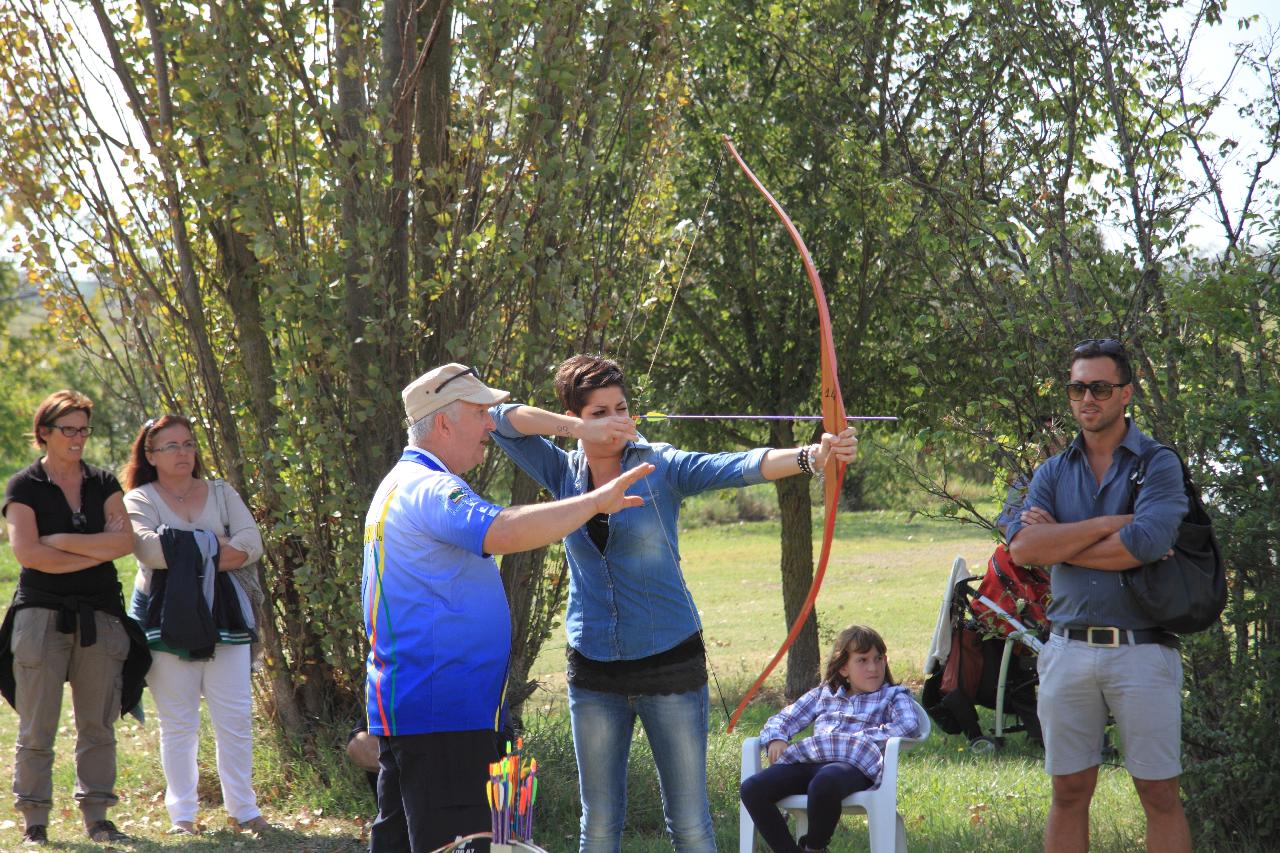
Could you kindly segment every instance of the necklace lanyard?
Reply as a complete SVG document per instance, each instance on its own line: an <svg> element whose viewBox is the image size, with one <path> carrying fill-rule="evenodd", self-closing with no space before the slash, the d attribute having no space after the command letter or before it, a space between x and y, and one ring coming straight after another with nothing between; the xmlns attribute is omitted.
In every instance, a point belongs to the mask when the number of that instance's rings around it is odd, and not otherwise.
<svg viewBox="0 0 1280 853"><path fill-rule="evenodd" d="M440 463L423 451L413 448L408 448L403 451L400 461L410 461L421 465L433 471L449 474L450 472Z"/></svg>

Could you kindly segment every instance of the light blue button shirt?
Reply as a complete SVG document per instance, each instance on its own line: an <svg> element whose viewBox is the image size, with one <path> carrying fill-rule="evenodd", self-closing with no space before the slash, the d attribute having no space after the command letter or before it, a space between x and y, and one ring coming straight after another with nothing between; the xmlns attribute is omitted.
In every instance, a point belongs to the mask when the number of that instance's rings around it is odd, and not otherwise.
<svg viewBox="0 0 1280 853"><path fill-rule="evenodd" d="M1132 490L1131 479L1142 453L1155 442L1128 420L1128 429L1101 483L1095 478L1079 435L1063 452L1047 460L1036 470L1023 506L1044 508L1058 523L1071 523L1105 515L1127 514ZM1051 568L1052 601L1046 615L1054 625L1092 625L1139 629L1155 627L1121 584L1122 572L1092 569L1061 562ZM1157 561L1166 554L1176 539L1178 528L1189 507L1184 487L1181 464L1174 453L1161 451L1152 456L1134 510L1134 520L1119 531L1119 539L1133 556L1144 563ZM1019 516L1010 523L1006 534L1011 543L1024 525Z"/></svg>
<svg viewBox="0 0 1280 853"><path fill-rule="evenodd" d="M633 660L666 651L702 628L681 572L677 533L678 514L683 499L703 491L764 483L760 469L767 447L744 452L708 454L682 451L664 443L650 443L642 438L625 446L621 461L623 472L645 462L655 465L655 471L628 489L628 494L642 497L646 505L610 515L608 544L602 554L582 526L565 538L570 577L566 623L569 644L586 657L598 661ZM588 468L581 444L572 452L564 451L542 436L523 436L505 417L516 404L506 404L490 409L498 429L491 437L523 470L558 499L580 495L588 491Z"/></svg>

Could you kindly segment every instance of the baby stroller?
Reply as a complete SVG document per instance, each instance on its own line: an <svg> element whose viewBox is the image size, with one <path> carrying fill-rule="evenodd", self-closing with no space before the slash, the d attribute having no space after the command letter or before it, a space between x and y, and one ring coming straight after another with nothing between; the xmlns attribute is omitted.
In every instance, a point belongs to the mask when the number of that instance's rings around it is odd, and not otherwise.
<svg viewBox="0 0 1280 853"><path fill-rule="evenodd" d="M967 735L975 752L990 752L1004 745L1005 734L1024 731L1032 742L1043 742L1036 706L1037 677L1035 658L1049 634L1045 610L1049 593L1049 580L1040 569L1015 565L1002 543L990 558L985 575L970 577L964 557L957 557L948 580L933 640L925 664L922 704L933 719L946 733ZM994 730L987 735L983 733L976 710L978 705L996 710ZM1007 716L1016 718L1009 725Z"/></svg>

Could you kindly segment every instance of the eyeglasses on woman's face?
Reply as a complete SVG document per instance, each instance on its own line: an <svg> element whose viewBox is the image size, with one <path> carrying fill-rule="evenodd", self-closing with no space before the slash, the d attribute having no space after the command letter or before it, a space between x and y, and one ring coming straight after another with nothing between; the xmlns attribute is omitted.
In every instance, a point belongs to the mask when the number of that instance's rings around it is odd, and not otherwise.
<svg viewBox="0 0 1280 853"><path fill-rule="evenodd" d="M152 448L151 452L158 454L172 454L180 451L188 453L194 453L197 447L196 441L188 439L182 442L170 442L160 446Z"/></svg>
<svg viewBox="0 0 1280 853"><path fill-rule="evenodd" d="M77 436L86 437L92 433L92 426L86 426L78 427L72 426L68 426L53 424L48 428L58 430L64 437L73 438Z"/></svg>

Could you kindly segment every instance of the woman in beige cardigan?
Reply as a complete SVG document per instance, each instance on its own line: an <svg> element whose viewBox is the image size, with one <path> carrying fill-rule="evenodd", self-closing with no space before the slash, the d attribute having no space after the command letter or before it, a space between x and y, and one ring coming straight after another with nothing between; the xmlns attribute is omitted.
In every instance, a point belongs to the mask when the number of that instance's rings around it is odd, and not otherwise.
<svg viewBox="0 0 1280 853"><path fill-rule="evenodd" d="M198 617L218 630L211 654L200 655L167 644L151 615L163 609L151 599L163 595L168 583L156 583L158 571L172 583L164 547L165 530L192 531L209 545L209 567L222 574L256 561L262 554L262 539L257 525L241 497L224 481L203 479L200 457L188 418L166 414L143 425L122 474L139 571L135 581L134 616L143 622L154 657L148 679L160 724L162 764L167 783L165 802L175 833L196 834L200 698L204 695L215 731L217 765L225 808L234 826L257 833L271 828L259 810L251 783L252 746L251 642L254 638L253 608L239 580L228 574L225 582L215 576L219 591L230 591L235 619L223 621L219 614L227 610L226 602L199 600L194 606L216 605L210 614Z"/></svg>

